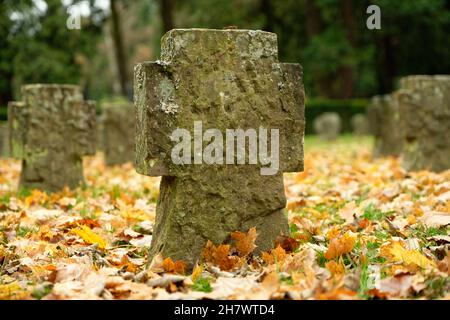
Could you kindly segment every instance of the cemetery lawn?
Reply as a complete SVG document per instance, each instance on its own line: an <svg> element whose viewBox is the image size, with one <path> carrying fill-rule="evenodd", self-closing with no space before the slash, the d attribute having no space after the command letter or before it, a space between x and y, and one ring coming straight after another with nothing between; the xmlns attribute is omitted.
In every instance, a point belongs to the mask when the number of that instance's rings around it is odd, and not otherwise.
<svg viewBox="0 0 450 320"><path fill-rule="evenodd" d="M108 168L104 166L101 154L85 160L86 187L48 195L36 190L16 190L21 162L9 159L0 159L0 299L165 299L170 298L257 299L421 299L450 298L450 235L450 170L439 174L424 171L408 173L401 168L397 158L370 159L371 139L345 136L335 142L322 142L313 137L305 138L305 172L284 174L291 235L279 238L274 249L259 256L254 253L254 243L258 230L232 233L229 245L207 243L202 259L192 270L188 270L183 262L156 256L146 268L147 249L150 244L158 192L159 179L138 175L130 164Z"/></svg>

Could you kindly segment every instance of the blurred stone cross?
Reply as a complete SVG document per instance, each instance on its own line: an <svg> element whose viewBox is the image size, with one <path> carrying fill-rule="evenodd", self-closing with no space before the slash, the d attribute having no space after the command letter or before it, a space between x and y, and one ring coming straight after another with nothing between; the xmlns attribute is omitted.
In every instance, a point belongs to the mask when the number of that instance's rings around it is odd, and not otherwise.
<svg viewBox="0 0 450 320"><path fill-rule="evenodd" d="M22 101L9 103L8 116L10 130L10 142L12 155L17 158L22 159L22 167L20 179L20 187L34 188L50 192L59 191L65 187L74 188L84 181L82 159L83 155L95 154L95 129L96 115L94 102L84 101L80 87L73 85L41 84L23 85L21 89Z"/></svg>
<svg viewBox="0 0 450 320"><path fill-rule="evenodd" d="M400 124L400 117L398 105L392 94L386 94L388 95L374 96L371 100L371 102L367 110L370 132L375 138L373 154L374 157L395 156L399 156L403 150L402 127Z"/></svg>
<svg viewBox="0 0 450 320"><path fill-rule="evenodd" d="M433 76L425 75L406 76L400 80L400 90L394 93L397 100L401 120L403 147L403 166L408 170L429 170L439 172L450 169L450 75L437 75Z"/></svg>
<svg viewBox="0 0 450 320"><path fill-rule="evenodd" d="M116 165L134 161L134 125L135 121L134 108L131 104L126 102L122 103L111 103L103 105L101 144L103 147L106 165Z"/></svg>
<svg viewBox="0 0 450 320"><path fill-rule="evenodd" d="M182 259L191 266L198 259L207 239L216 244L228 241L231 232L256 227L258 234L256 244L259 251L273 247L274 241L279 234L288 234L288 224L284 210L286 202L283 181L283 172L303 171L304 107L304 92L302 82L302 70L299 64L278 63L277 35L268 32L248 30L176 29L166 33L162 39L161 60L156 62L144 62L135 66L136 148L136 168L139 173L151 176L162 176L156 212L156 222L151 248L150 256L160 253L173 259ZM174 149L180 141L180 136L186 138L189 153L182 164L174 163ZM279 168L267 168L268 153L264 154L264 145L279 138L279 144L270 148L272 159L279 154ZM239 131L246 134L244 144L248 149L248 153L232 144L231 137ZM214 148L214 162L206 156ZM257 132L261 133L256 144L254 139ZM227 148L222 146L226 136ZM191 150L191 137L194 145Z"/></svg>

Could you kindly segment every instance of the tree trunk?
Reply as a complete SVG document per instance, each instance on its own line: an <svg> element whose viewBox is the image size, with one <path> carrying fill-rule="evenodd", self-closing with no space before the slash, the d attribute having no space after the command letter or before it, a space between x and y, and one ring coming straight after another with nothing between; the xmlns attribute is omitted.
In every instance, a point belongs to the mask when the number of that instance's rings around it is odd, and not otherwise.
<svg viewBox="0 0 450 320"><path fill-rule="evenodd" d="M119 0L110 0L111 12L111 28L113 41L115 49L115 54L117 66L118 67L119 79L121 90L121 94L127 97L131 96L130 95L128 83L127 63L124 46L123 39L121 31L120 16L119 12L118 5Z"/></svg>
<svg viewBox="0 0 450 320"><path fill-rule="evenodd" d="M171 0L161 0L159 1L160 5L160 11L161 17L163 24L163 29L164 33L174 28L173 17L173 1Z"/></svg>
<svg viewBox="0 0 450 320"><path fill-rule="evenodd" d="M354 48L356 44L355 35L355 22L353 10L353 5L352 0L342 0L341 5L341 10L344 28L346 35L347 40L350 46ZM353 66L349 65L343 65L340 72L342 79L340 87L339 98L347 99L353 97L354 87L354 73Z"/></svg>
<svg viewBox="0 0 450 320"><path fill-rule="evenodd" d="M263 30L271 32L275 31L274 30L275 22L274 9L271 0L261 0L260 7L261 12L263 13L266 19L265 24L263 28Z"/></svg>
<svg viewBox="0 0 450 320"><path fill-rule="evenodd" d="M317 0L306 0L305 12L306 20L306 28L308 37L311 38L316 35L323 31L323 24L320 11L315 2Z"/></svg>
<svg viewBox="0 0 450 320"><path fill-rule="evenodd" d="M394 50L394 45L392 37L388 35L385 35L377 39L376 47L377 45L377 64L379 67L377 71L378 76L379 88L379 93L388 93L392 91L394 87L394 79L396 75L395 61Z"/></svg>

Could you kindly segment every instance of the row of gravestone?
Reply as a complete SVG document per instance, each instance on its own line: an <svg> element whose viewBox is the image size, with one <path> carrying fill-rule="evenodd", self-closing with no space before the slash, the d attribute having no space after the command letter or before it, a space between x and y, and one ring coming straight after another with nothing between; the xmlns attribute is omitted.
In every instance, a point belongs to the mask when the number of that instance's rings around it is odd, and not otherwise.
<svg viewBox="0 0 450 320"><path fill-rule="evenodd" d="M318 134L321 139L331 141L337 139L342 129L342 122L341 118L337 112L324 112L314 119L313 124L314 130L316 134ZM359 113L354 115L351 119L351 125L353 134L358 136L369 135L370 131L367 116L363 114Z"/></svg>
<svg viewBox="0 0 450 320"><path fill-rule="evenodd" d="M102 116L96 117L96 102L83 100L80 87L73 85L43 84L22 85L21 91L22 101L10 102L8 106L8 124L2 127L2 148L4 157L9 155L22 160L22 168L20 182L21 187L41 189L47 191L59 191L65 186L74 188L83 181L82 162L82 156L94 154L96 150L104 151L106 165L113 165L134 160L134 107L130 104L104 104Z"/></svg>
<svg viewBox="0 0 450 320"><path fill-rule="evenodd" d="M176 29L165 34L161 42L161 61L140 63L134 68L134 92L135 120L128 121L127 114L119 114L109 121L106 113L102 126L120 128L116 136L103 137L104 149L116 145L120 138L130 138L129 128L135 131L135 166L138 173L150 176L162 176L150 257L158 253L173 259L183 259L190 267L194 264L208 239L217 244L229 241L231 232L256 227L259 235L256 242L258 251L271 249L278 235L289 233L285 209L286 201L283 182L283 172L298 172L303 170L304 112L304 91L302 81L302 69L299 64L279 63L278 58L277 37L273 33L249 30ZM76 86L58 85L29 85L22 88L22 102L11 102L9 107L10 137L13 155L22 159L21 184L49 191L59 190L64 186L75 187L82 179L82 156L95 152L95 106L93 102L83 100L80 89ZM261 132L268 129L280 139L276 149L270 149L279 156L276 174L262 175L261 168L267 165L267 157L262 156L256 164L212 164L195 161L199 154L195 139L195 123L202 123L206 132L215 133L214 141L223 139L221 133L229 129L252 128ZM175 163L171 157L174 145L172 134L180 128L189 137L194 137L194 154L182 165ZM232 160L237 157L233 149ZM118 154L126 152L118 149Z"/></svg>
<svg viewBox="0 0 450 320"><path fill-rule="evenodd" d="M414 171L421 170L428 170L439 172L450 169L450 75L429 76L425 75L406 76L400 80L399 89L391 94L373 97L368 110L369 125L372 133L375 137L374 156L401 156L402 162L405 169Z"/></svg>

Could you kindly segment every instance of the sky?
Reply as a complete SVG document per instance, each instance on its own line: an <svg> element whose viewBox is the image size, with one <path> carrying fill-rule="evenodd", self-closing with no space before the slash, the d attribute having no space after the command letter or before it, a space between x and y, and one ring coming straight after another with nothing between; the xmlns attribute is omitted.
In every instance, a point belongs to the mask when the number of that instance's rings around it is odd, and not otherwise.
<svg viewBox="0 0 450 320"><path fill-rule="evenodd" d="M70 9L71 14L76 15L88 16L90 12L89 7L89 1L85 0L86 1L82 1L76 5L72 6ZM101 8L104 10L109 10L110 2L110 0L96 0L95 2L96 6ZM44 0L32 0L35 4L39 11L45 11L47 7L47 6ZM74 1L70 0L62 0L62 1L65 5L69 5Z"/></svg>

